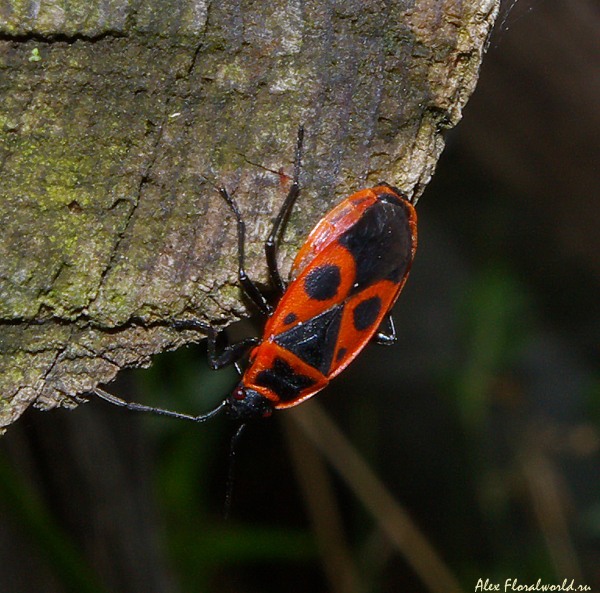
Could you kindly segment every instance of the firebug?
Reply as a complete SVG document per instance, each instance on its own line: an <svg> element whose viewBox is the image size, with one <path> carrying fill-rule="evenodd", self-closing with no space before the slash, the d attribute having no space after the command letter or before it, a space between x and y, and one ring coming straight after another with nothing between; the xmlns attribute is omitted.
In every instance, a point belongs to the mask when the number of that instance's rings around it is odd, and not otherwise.
<svg viewBox="0 0 600 593"><path fill-rule="evenodd" d="M323 389L352 362L370 341L389 345L397 339L390 313L407 279L417 247L417 216L412 203L401 191L385 183L356 192L336 206L319 221L296 256L291 269L291 282L287 286L277 268L277 249L282 231L300 191L299 181L303 134L299 128L292 184L265 243L265 252L271 283L279 298L274 308L245 271L245 225L237 204L224 188L218 190L236 218L238 245L238 278L245 295L267 319L261 338L249 338L218 351L216 330L203 322L191 319L174 322L173 326L182 330L199 330L208 334L209 363L216 369L238 361L249 352L249 363L236 388L217 408L203 415L195 416L124 401L96 387L93 392L111 403L131 409L202 422L223 411L243 424L249 420L270 416L274 410L296 406Z"/></svg>

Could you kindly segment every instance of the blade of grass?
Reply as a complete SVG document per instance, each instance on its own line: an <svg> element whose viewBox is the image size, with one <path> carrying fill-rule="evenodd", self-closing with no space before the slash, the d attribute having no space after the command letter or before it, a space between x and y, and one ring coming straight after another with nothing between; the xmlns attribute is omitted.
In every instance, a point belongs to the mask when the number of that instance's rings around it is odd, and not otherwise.
<svg viewBox="0 0 600 593"><path fill-rule="evenodd" d="M433 593L458 593L462 590L456 578L406 512L397 502L361 456L354 448L317 402L310 401L295 409L290 416L305 432L309 438L330 463L372 515L379 526L429 589Z"/></svg>
<svg viewBox="0 0 600 593"><path fill-rule="evenodd" d="M331 482L322 457L311 444L304 433L286 416L285 421L287 439L298 480L301 486L306 504L317 540L324 571L327 576L332 593L356 593L364 590L355 567L344 533L339 510Z"/></svg>

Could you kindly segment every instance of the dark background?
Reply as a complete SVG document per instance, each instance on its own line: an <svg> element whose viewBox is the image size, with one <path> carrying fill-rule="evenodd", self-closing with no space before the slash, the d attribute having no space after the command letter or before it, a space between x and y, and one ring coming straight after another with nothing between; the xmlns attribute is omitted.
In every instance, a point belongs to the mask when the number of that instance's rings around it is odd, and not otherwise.
<svg viewBox="0 0 600 593"><path fill-rule="evenodd" d="M318 398L458 578L466 592L474 590L478 580L559 583L565 578L600 590L600 384L599 380L600 184L597 168L600 161L600 10L593 0L522 0L499 18L478 86L457 129L450 133L436 175L419 203L419 250L413 272L395 312L400 343L389 349L372 347ZM222 418L201 427L158 418L142 418L94 401L73 411L29 412L0 443L0 561L3 592L179 592L428 591L343 482L333 476L336 505L343 521L344 571L356 585L346 588L323 568L332 563L315 539L316 518L308 513L288 446L290 435L280 413L267 423L251 427L239 447L231 519L221 519L232 425ZM198 413L210 408L232 387L235 372L208 372L200 346L161 356L150 370L126 373L110 390L131 399Z"/></svg>

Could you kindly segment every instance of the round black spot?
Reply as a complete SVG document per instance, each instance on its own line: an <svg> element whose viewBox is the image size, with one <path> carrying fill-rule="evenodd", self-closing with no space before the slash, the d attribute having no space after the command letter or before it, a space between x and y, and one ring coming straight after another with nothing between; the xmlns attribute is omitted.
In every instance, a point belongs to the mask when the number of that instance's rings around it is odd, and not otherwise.
<svg viewBox="0 0 600 593"><path fill-rule="evenodd" d="M353 320L354 326L357 331L362 331L367 329L372 326L375 322L380 312L382 304L381 300L378 296L374 296L363 301L358 304L353 311Z"/></svg>
<svg viewBox="0 0 600 593"><path fill-rule="evenodd" d="M311 270L304 280L304 287L307 294L311 299L322 301L328 300L332 298L336 295L341 282L341 273L339 267L333 264L327 264Z"/></svg>
<svg viewBox="0 0 600 593"><path fill-rule="evenodd" d="M287 314L283 321L284 325L287 325L292 323L296 321L297 320L297 316L295 313L291 312L292 313Z"/></svg>
<svg viewBox="0 0 600 593"><path fill-rule="evenodd" d="M338 362L343 359L347 352L347 349L343 347L339 349L336 355L336 361L338 361Z"/></svg>

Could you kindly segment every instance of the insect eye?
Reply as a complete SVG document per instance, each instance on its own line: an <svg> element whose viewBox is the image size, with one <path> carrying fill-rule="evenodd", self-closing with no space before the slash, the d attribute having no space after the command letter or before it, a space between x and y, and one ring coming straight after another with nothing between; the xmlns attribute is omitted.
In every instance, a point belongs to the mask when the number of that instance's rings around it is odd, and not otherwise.
<svg viewBox="0 0 600 593"><path fill-rule="evenodd" d="M233 396L234 399L239 401L245 399L246 395L246 393L244 389L240 386L234 391Z"/></svg>

